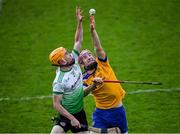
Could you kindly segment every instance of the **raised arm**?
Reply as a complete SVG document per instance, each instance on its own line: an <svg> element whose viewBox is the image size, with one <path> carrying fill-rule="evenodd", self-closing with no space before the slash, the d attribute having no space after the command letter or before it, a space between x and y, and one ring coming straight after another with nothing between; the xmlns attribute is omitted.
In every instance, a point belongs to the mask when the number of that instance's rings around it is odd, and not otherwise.
<svg viewBox="0 0 180 134"><path fill-rule="evenodd" d="M96 52L96 55L100 58L105 59L106 55L101 45L101 43L98 35L95 29L95 20L94 15L90 15L90 28L93 42L94 48Z"/></svg>
<svg viewBox="0 0 180 134"><path fill-rule="evenodd" d="M76 11L77 25L75 36L74 43L74 49L79 52L80 52L81 48L81 46L83 39L83 32L82 21L83 15L82 17L82 12L80 8L81 7L76 7Z"/></svg>

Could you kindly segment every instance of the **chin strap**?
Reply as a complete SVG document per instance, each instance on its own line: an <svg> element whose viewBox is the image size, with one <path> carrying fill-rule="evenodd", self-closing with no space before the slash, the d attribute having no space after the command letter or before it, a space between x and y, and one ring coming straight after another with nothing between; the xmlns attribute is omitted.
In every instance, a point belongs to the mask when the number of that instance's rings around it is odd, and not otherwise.
<svg viewBox="0 0 180 134"><path fill-rule="evenodd" d="M84 67L85 70L90 70L97 69L97 65L98 65L96 61L94 62L93 63L89 65Z"/></svg>

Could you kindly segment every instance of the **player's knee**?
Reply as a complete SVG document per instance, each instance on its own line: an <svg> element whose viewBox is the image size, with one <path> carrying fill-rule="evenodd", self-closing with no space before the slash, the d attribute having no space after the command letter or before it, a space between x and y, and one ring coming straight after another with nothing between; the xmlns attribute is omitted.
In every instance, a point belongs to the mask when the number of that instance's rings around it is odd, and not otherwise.
<svg viewBox="0 0 180 134"><path fill-rule="evenodd" d="M64 133L64 131L62 127L58 125L56 125L52 128L51 133L52 134L57 134Z"/></svg>
<svg viewBox="0 0 180 134"><path fill-rule="evenodd" d="M120 134L121 133L121 129L120 131L119 127L115 127L113 128L109 128L107 132L110 133Z"/></svg>
<svg viewBox="0 0 180 134"><path fill-rule="evenodd" d="M108 129L104 128L103 129L101 128L90 127L89 130L90 134L103 133L111 133L109 134L113 133L116 134L120 134L121 132L121 131L118 127L110 128L106 128Z"/></svg>

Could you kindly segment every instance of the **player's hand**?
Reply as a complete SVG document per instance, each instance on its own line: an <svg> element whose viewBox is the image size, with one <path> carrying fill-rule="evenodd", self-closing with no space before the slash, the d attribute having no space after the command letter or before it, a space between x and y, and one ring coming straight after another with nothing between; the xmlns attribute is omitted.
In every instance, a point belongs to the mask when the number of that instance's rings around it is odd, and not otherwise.
<svg viewBox="0 0 180 134"><path fill-rule="evenodd" d="M80 122L75 118L74 117L71 121L71 125L74 127L79 128L81 128Z"/></svg>
<svg viewBox="0 0 180 134"><path fill-rule="evenodd" d="M102 85L103 83L103 79L99 77L95 77L93 80L93 82L95 85L96 86Z"/></svg>
<svg viewBox="0 0 180 134"><path fill-rule="evenodd" d="M79 8L81 7L76 7L76 17L78 22L81 22L83 18L81 9Z"/></svg>
<svg viewBox="0 0 180 134"><path fill-rule="evenodd" d="M90 29L92 32L95 28L95 20L94 15L90 15Z"/></svg>

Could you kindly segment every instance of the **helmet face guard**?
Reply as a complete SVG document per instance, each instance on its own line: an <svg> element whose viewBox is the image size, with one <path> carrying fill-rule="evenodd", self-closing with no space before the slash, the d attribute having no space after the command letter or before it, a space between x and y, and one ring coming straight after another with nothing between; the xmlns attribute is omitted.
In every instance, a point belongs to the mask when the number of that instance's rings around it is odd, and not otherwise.
<svg viewBox="0 0 180 134"><path fill-rule="evenodd" d="M83 50L80 54L78 58L78 63L83 66L84 66L85 71L86 70L90 70L98 68L97 67L97 63L94 56L93 55L91 51L90 53L90 51L86 49L87 50ZM85 59L89 59L89 62L85 64L83 61Z"/></svg>
<svg viewBox="0 0 180 134"><path fill-rule="evenodd" d="M84 57L85 59L89 57L91 57L89 56L93 54L88 50L87 49L85 50L81 50L83 51L79 54L78 61L79 64L84 64L83 61Z"/></svg>
<svg viewBox="0 0 180 134"><path fill-rule="evenodd" d="M96 61L86 66L84 66L85 71L86 70L90 70L97 69L97 65L98 65Z"/></svg>

